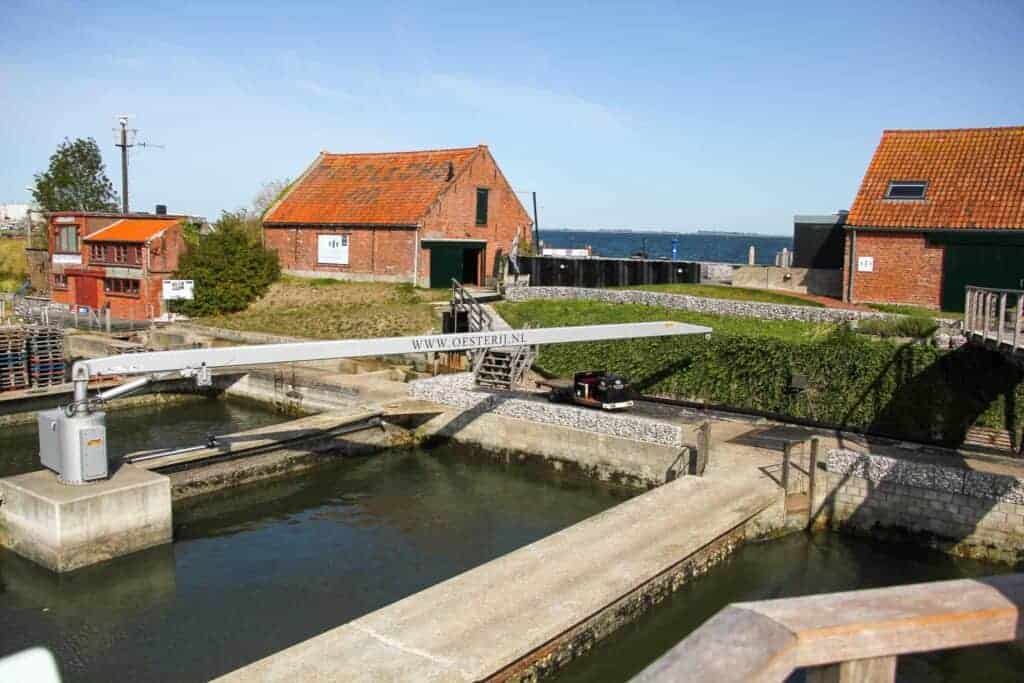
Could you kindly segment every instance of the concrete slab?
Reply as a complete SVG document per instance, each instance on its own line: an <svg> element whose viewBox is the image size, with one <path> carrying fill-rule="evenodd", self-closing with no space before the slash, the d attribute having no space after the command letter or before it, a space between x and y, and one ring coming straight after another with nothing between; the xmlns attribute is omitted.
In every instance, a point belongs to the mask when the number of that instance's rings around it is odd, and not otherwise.
<svg viewBox="0 0 1024 683"><path fill-rule="evenodd" d="M0 492L3 502L0 512L0 544L55 572L65 572L172 541L172 523L170 481L166 476L125 465L108 480L81 486L70 486L60 483L51 471L41 470L0 480Z"/></svg>
<svg viewBox="0 0 1024 683"><path fill-rule="evenodd" d="M678 479L530 545L225 676L222 681L265 680L354 680L479 681L525 660L650 583L726 535L731 534L780 504L780 492L773 482L740 458L726 455L710 476Z"/></svg>

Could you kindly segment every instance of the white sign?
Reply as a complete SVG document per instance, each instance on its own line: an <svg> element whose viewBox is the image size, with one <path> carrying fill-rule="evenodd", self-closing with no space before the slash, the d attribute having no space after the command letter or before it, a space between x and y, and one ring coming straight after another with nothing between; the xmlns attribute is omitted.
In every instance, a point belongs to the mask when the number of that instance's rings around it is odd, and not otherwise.
<svg viewBox="0 0 1024 683"><path fill-rule="evenodd" d="M349 265L349 235L318 235L318 263L326 264Z"/></svg>
<svg viewBox="0 0 1024 683"><path fill-rule="evenodd" d="M565 257L590 257L590 248L556 248L544 247L542 251L542 256Z"/></svg>
<svg viewBox="0 0 1024 683"><path fill-rule="evenodd" d="M52 264L63 264L80 265L82 262L82 258L80 254L53 254L52 259Z"/></svg>
<svg viewBox="0 0 1024 683"><path fill-rule="evenodd" d="M162 285L162 298L165 300L192 300L194 297L194 280L163 280Z"/></svg>
<svg viewBox="0 0 1024 683"><path fill-rule="evenodd" d="M867 256L858 257L858 272L874 272L874 261L873 257Z"/></svg>
<svg viewBox="0 0 1024 683"><path fill-rule="evenodd" d="M60 216L55 218L55 223L75 223L76 219L72 216Z"/></svg>

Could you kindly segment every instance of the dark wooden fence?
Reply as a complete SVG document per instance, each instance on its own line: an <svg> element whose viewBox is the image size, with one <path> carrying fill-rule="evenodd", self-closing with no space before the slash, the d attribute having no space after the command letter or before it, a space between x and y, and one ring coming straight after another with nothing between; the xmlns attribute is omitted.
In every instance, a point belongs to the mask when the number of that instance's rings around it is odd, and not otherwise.
<svg viewBox="0 0 1024 683"><path fill-rule="evenodd" d="M630 258L570 258L543 256L522 256L518 259L522 275L529 275L529 286L553 286L598 288L653 284L696 283L700 281L700 264L693 262Z"/></svg>

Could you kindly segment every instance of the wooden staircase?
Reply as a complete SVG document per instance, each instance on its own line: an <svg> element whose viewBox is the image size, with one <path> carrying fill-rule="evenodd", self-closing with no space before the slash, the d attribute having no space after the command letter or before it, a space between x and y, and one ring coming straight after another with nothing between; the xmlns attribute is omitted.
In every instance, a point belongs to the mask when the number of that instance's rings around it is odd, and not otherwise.
<svg viewBox="0 0 1024 683"><path fill-rule="evenodd" d="M474 378L477 385L506 390L510 390L518 386L536 358L537 348L530 346L524 347L496 348L487 349L480 355L479 359L474 365Z"/></svg>

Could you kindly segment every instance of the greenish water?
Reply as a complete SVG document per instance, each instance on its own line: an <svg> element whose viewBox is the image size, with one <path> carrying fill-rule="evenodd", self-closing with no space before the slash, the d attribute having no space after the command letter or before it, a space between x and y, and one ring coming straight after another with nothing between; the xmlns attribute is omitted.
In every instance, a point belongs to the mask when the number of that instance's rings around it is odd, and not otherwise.
<svg viewBox="0 0 1024 683"><path fill-rule="evenodd" d="M114 456L143 450L189 446L205 443L207 434L222 435L282 422L291 418L253 403L212 398L196 398L182 401L123 408L108 412L107 419L109 453ZM32 423L1 427L0 478L39 469L37 425Z"/></svg>
<svg viewBox="0 0 1024 683"><path fill-rule="evenodd" d="M352 459L294 478L227 491L175 509L175 543L59 577L0 549L0 656L41 644L55 652L65 680L206 680L285 648L543 537L621 502L627 495L597 483L520 465L502 465L446 447L429 451L393 451L369 458ZM1000 573L1007 568L952 558L916 547L882 544L830 534L796 535L767 543L747 545L707 575L693 581L635 623L624 628L559 674L560 683L625 681L730 602ZM111 450L116 453L199 444L210 431L221 434L279 422L287 418L254 405L212 399L120 410L109 415ZM901 681L1024 681L1024 651L1016 644L900 658ZM37 469L35 424L4 428L0 446L0 476Z"/></svg>
<svg viewBox="0 0 1024 683"><path fill-rule="evenodd" d="M522 465L500 466L485 458L466 457L448 448L429 451L397 451L347 461L294 478L226 492L175 512L175 543L57 578L12 554L0 552L0 656L39 644L52 649L67 680L207 680L311 637L543 537L623 501L625 494L588 480L553 475Z"/></svg>
<svg viewBox="0 0 1024 683"><path fill-rule="evenodd" d="M607 683L627 681L729 603L989 575L1011 571L1007 567L957 559L918 547L879 543L828 533L791 535L775 541L747 545L703 577L691 581L636 622L621 629L589 653L569 665L557 678L558 683ZM1024 649L1019 643L913 655L899 658L898 681L1012 682L1024 680ZM804 680L800 671L791 679Z"/></svg>

